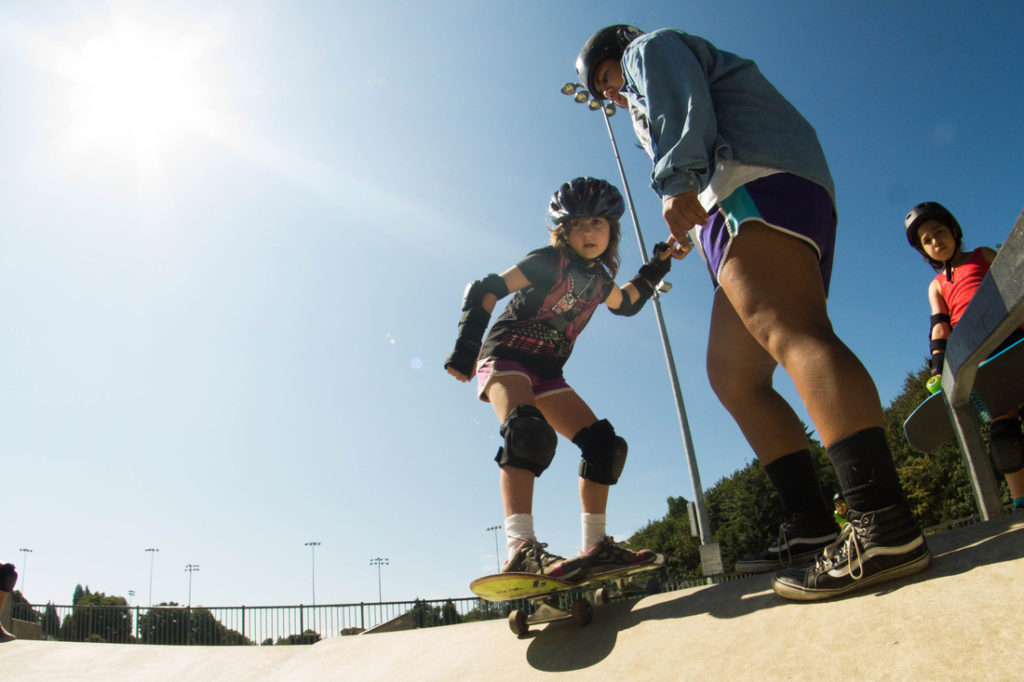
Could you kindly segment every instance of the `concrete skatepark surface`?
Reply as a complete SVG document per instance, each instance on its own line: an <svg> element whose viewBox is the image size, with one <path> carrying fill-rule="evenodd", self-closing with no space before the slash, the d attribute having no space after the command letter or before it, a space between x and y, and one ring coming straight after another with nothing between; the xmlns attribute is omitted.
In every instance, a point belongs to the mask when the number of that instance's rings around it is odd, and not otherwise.
<svg viewBox="0 0 1024 682"><path fill-rule="evenodd" d="M846 598L816 603L790 603L771 592L771 574L714 585L688 589L597 607L593 623L583 628L566 621L540 626L520 639L511 633L504 619L398 632L331 638L310 646L242 647L189 647L21 641L0 644L0 680L78 681L193 680L293 682L311 680L515 680L548 678L693 680L786 679L1016 680L1024 676L1024 514L1019 513L929 536L934 562L928 570L909 579L881 585Z"/></svg>

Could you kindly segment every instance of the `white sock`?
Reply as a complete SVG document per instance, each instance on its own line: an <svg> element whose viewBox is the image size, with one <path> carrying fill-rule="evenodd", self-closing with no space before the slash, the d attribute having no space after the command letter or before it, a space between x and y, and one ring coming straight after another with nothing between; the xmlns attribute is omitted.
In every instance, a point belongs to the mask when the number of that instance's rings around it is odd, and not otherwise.
<svg viewBox="0 0 1024 682"><path fill-rule="evenodd" d="M515 550L523 540L531 540L536 541L532 514L526 513L520 513L511 515L505 519L506 544L509 559Z"/></svg>
<svg viewBox="0 0 1024 682"><path fill-rule="evenodd" d="M581 513L582 539L582 550L584 553L605 539L606 535L606 514Z"/></svg>

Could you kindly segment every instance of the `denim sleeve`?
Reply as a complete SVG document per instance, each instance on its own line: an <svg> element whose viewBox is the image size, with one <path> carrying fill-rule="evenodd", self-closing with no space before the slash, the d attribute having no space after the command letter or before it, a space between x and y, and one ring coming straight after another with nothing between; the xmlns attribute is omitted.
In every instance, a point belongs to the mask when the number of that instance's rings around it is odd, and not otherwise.
<svg viewBox="0 0 1024 682"><path fill-rule="evenodd" d="M702 191L710 180L717 134L716 114L712 102L708 78L700 61L684 41L670 33L658 33L638 39L626 52L623 58L623 71L627 85L644 103L649 122L653 160L652 187L662 197L677 195L689 190Z"/></svg>

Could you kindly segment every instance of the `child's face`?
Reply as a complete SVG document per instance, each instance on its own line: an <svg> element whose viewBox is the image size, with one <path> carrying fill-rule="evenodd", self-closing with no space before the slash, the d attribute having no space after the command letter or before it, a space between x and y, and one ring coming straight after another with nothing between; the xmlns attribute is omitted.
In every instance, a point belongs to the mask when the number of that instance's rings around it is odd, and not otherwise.
<svg viewBox="0 0 1024 682"><path fill-rule="evenodd" d="M586 259L594 259L600 257L608 247L610 239L610 224L604 217L596 216L573 218L568 225L568 242L571 248L580 256Z"/></svg>
<svg viewBox="0 0 1024 682"><path fill-rule="evenodd" d="M950 229L942 223L932 218L923 223L918 230L918 238L925 253L929 258L939 262L944 262L953 257L955 250L955 239Z"/></svg>
<svg viewBox="0 0 1024 682"><path fill-rule="evenodd" d="M624 108L628 107L628 102L620 91L624 84L624 79L621 64L618 60L609 59L600 63L596 68L592 79L599 93L604 97L610 99L618 106Z"/></svg>

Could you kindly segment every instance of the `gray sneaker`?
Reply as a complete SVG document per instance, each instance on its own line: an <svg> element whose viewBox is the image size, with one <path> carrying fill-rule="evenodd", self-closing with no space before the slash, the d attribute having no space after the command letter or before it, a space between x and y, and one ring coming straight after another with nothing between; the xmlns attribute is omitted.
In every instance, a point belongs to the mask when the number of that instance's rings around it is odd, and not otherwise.
<svg viewBox="0 0 1024 682"><path fill-rule="evenodd" d="M577 566L566 569L567 560L563 557L546 552L547 544L530 539L523 539L511 556L502 567L501 572L521 572L539 574L558 579L568 579L578 573L581 567Z"/></svg>
<svg viewBox="0 0 1024 682"><path fill-rule="evenodd" d="M615 573L649 564L663 562L663 557L648 549L642 549L636 552L616 543L610 535L588 551L564 562L561 567L570 576L575 575L576 580L588 580L602 575Z"/></svg>

